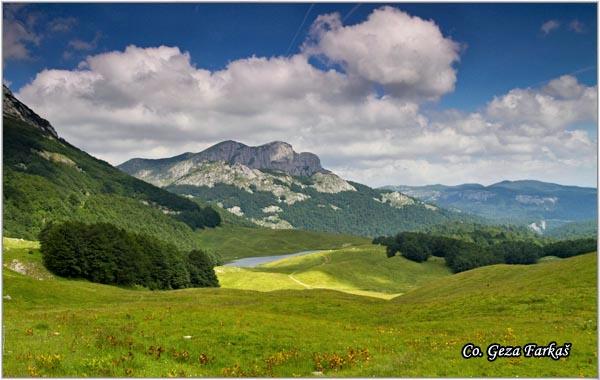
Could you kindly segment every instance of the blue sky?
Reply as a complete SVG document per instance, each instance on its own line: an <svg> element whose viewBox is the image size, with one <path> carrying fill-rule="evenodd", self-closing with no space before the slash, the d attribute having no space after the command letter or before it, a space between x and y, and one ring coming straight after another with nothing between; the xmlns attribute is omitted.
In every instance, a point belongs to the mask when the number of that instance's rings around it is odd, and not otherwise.
<svg viewBox="0 0 600 380"><path fill-rule="evenodd" d="M315 4L288 53L288 48L311 4L287 4L90 4L40 4L32 6L31 14L38 12L46 19L75 17L79 22L69 32L50 35L37 46L32 48L34 58L28 61L8 62L4 76L17 88L32 80L37 72L45 68L74 68L89 51L79 52L70 59L62 58L68 42L74 38L91 41L101 32L95 52L121 50L128 45L147 46L169 45L176 46L191 53L192 62L201 67L213 70L223 68L229 61L254 55L261 56L283 55L297 52L316 16L323 13L340 12L343 16L354 10L345 20L348 25L363 21L379 4L350 4ZM424 19L433 19L445 34L466 47L458 64L459 76L455 92L447 95L442 100L442 105L470 110L496 94L502 93L516 87L533 86L561 75L582 70L577 76L580 82L590 85L596 84L596 5L592 3L568 4L422 4L390 4ZM539 28L546 20L560 20L562 24L560 28L546 35ZM583 33L570 32L567 25L571 20L579 20L585 28Z"/></svg>
<svg viewBox="0 0 600 380"><path fill-rule="evenodd" d="M30 34L22 42L28 57L4 58L4 80L16 92L34 81L36 75L46 69L56 69L73 72L86 57L115 51L122 52L129 44L141 48L151 48L163 45L179 48L181 52L189 52L190 65L213 72L226 69L228 64L254 56L268 58L282 56L290 57L303 52L302 45L307 41L309 30L318 16L337 12L344 27L363 24L375 10L384 4L322 4L36 4L11 12L5 11L5 35L9 16L26 28ZM597 26L596 4L418 4L390 4L395 8L411 16L434 21L444 38L454 41L458 47L458 60L451 62L456 75L452 90L440 92L435 98L416 102L420 113L431 119L442 113L455 109L465 114L481 111L492 100L518 88L541 88L551 80L569 74L582 86L596 86ZM583 129L593 141L597 138L595 120L574 120L565 130ZM344 72L343 64L321 63L313 58L309 61L322 71L332 68ZM588 170L568 181L589 184L595 181ZM331 158L330 163L344 173L344 165ZM346 174L369 181L348 169ZM124 159L124 154L113 156L112 160ZM416 179L408 182L422 182L430 179ZM164 149L165 153L175 153L174 149ZM491 181L491 175L478 179ZM210 143L208 136L200 145ZM460 178L470 182L478 178ZM301 139L297 138L298 144L305 148ZM549 22L546 32L541 27ZM158 154L159 149L146 155Z"/></svg>

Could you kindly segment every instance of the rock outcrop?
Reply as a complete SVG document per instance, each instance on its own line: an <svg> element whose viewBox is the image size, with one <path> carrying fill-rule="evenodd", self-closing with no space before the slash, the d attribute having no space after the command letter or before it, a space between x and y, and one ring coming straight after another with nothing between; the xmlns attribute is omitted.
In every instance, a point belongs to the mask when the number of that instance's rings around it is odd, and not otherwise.
<svg viewBox="0 0 600 380"><path fill-rule="evenodd" d="M280 171L293 176L311 176L316 173L330 173L322 168L319 158L315 154L306 152L296 153L290 144L283 142L277 141L254 147L233 141L224 141L198 153L185 153L181 155L164 159L142 159L136 158L119 165L120 169L132 175L140 177L139 173L143 173L147 177L164 177L165 182L168 178L177 178L184 175L195 167L199 167L202 162L224 162L230 165L240 164L252 169Z"/></svg>
<svg viewBox="0 0 600 380"><path fill-rule="evenodd" d="M238 163L231 166L225 162L219 161L214 162L204 161L187 174L167 184L168 185L178 185L203 186L211 188L218 184L231 185L251 193L255 190L258 191L270 192L277 197L280 201L290 205L310 198L308 195L292 191L289 186L294 182L293 178L285 174L275 175L265 173L257 169L252 169ZM149 177L138 177L151 183L155 178Z"/></svg>
<svg viewBox="0 0 600 380"><path fill-rule="evenodd" d="M3 85L3 116L12 117L22 121L41 130L55 138L58 138L58 135L50 123L38 115L28 107L17 99L6 85Z"/></svg>
<svg viewBox="0 0 600 380"><path fill-rule="evenodd" d="M209 148L204 151L194 155L193 160L197 162L200 161L224 161L232 165L238 163L253 169L266 170L276 170L284 172L293 176L310 176L319 172L328 172L321 167L319 158L315 154L306 152L300 153L296 153L290 144L281 141L277 141L254 147L248 146L238 142L232 141L224 141Z"/></svg>

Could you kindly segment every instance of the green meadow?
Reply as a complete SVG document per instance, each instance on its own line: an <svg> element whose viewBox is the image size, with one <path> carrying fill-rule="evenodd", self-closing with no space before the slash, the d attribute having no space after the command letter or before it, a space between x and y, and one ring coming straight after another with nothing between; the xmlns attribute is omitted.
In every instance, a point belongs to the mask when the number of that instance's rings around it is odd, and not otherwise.
<svg viewBox="0 0 600 380"><path fill-rule="evenodd" d="M279 255L308 250L333 249L370 243L370 239L349 235L318 232L301 230L281 230L262 228L237 226L228 224L221 227L203 229L198 233L200 245L204 249L218 253L225 262L246 257L253 257Z"/></svg>
<svg viewBox="0 0 600 380"><path fill-rule="evenodd" d="M303 256L292 257L265 264L255 268L241 268L226 266L216 268L222 287L228 288L265 291L270 291L282 289L327 289L362 295L390 299L435 279L451 275L442 258L433 257L422 265L399 256L387 259L384 246L362 245L334 250L327 250Z"/></svg>
<svg viewBox="0 0 600 380"><path fill-rule="evenodd" d="M452 275L437 261L420 264L382 257L381 248L363 245L292 258L238 273L219 266L222 287L218 289L190 289L171 291L127 289L53 277L44 271L36 242L4 239L3 297L4 327L3 375L11 377L45 376L62 377L90 376L99 377L122 376L147 377L174 376L288 376L400 376L597 377L597 256L593 253L565 259L546 260L536 265L494 265ZM484 348L493 341L507 345L546 344L572 342L571 356L555 361L548 358L502 358L490 363L484 358L462 359L460 353L464 343L472 342ZM245 279L255 290L244 289L240 277ZM289 274L307 286L289 279ZM371 296L352 294L365 291Z"/></svg>

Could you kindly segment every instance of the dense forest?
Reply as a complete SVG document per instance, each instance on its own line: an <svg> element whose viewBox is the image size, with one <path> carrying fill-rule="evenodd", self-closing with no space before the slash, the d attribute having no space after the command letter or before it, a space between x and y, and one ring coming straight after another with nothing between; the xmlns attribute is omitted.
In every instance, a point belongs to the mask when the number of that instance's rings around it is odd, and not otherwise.
<svg viewBox="0 0 600 380"><path fill-rule="evenodd" d="M358 191L346 191L333 194L320 192L310 187L301 188L294 184L290 186L292 191L307 194L311 198L289 205L270 192L260 191L253 189L252 193L231 185L216 184L212 187L183 185L169 186L165 188L177 194L190 195L212 203L220 202L225 209L240 205L246 218L260 219L269 216L263 212L263 208L276 204L282 211L276 215L296 228L315 231L352 234L362 236L370 236L393 233L399 230L420 230L433 226L456 221L468 222L479 221L478 218L442 209L430 209L419 203L396 208L375 200L381 197L381 192L357 183L350 182ZM310 178L295 177L296 180L310 183Z"/></svg>
<svg viewBox="0 0 600 380"><path fill-rule="evenodd" d="M440 224L427 226L415 232L423 232L432 235L438 235L480 244L487 245L505 240L532 241L542 244L545 238L534 232L529 227L510 224L491 224L473 223L457 221Z"/></svg>
<svg viewBox="0 0 600 380"><path fill-rule="evenodd" d="M598 241L594 238L577 239L554 242L548 240L534 239L522 239L520 234L513 234L490 227L479 230L466 231L461 235L446 236L439 234L416 232L401 232L393 236L379 236L374 239L372 243L386 246L387 257L393 257L399 253L406 258L418 262L424 262L431 256L443 257L448 267L456 273L483 266L503 263L508 264L532 264L537 262L539 258L546 256L555 256L563 258L596 251Z"/></svg>
<svg viewBox="0 0 600 380"><path fill-rule="evenodd" d="M107 223L87 224L76 222L50 223L39 234L40 245L44 264L51 272L62 277L86 279L98 283L126 286L141 286L151 289L176 289L192 287L214 287L219 285L213 268L216 263L216 259L200 250L193 250L186 254L182 253L172 244L161 241L148 235L131 233Z"/></svg>
<svg viewBox="0 0 600 380"><path fill-rule="evenodd" d="M588 252L596 251L597 247L597 238L581 238L579 239L572 239L559 241L548 244L544 248L544 256L554 256L562 258L569 257Z"/></svg>
<svg viewBox="0 0 600 380"><path fill-rule="evenodd" d="M598 230L597 219L582 221L572 222L555 226L554 223L549 223L544 235L559 239L571 239L589 237L593 237L597 235Z"/></svg>

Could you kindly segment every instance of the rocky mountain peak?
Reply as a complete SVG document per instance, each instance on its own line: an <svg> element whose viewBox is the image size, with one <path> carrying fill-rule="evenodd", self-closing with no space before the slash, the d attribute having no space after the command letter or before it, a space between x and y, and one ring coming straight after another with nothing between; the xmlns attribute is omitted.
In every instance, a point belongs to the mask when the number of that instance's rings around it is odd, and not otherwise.
<svg viewBox="0 0 600 380"><path fill-rule="evenodd" d="M246 145L236 141L232 140L227 140L216 144L209 148L210 149L219 149L224 151L235 150L245 147L246 147Z"/></svg>
<svg viewBox="0 0 600 380"><path fill-rule="evenodd" d="M332 173L322 167L319 158L315 154L306 152L297 153L289 143L279 141L275 141L258 146L250 146L231 140L227 140L214 145L198 153L187 153L174 157L155 160L134 158L118 166L120 169L130 174L143 179L153 178L154 183L161 185L165 183L188 174L202 167L205 162L220 162L232 167L239 165L251 169L279 171L288 175L310 177L317 173L326 174Z"/></svg>
<svg viewBox="0 0 600 380"><path fill-rule="evenodd" d="M57 139L58 135L50 123L46 120L42 118L15 97L7 86L3 85L3 116L11 117L20 120L41 130Z"/></svg>
<svg viewBox="0 0 600 380"><path fill-rule="evenodd" d="M311 153L298 153L294 151L292 145L281 141L275 141L258 146L249 146L235 141L227 140L212 146L207 149L192 156L192 162L199 163L205 161L222 161L232 165L237 164L241 164L253 169L266 170L278 170L294 176L310 176L316 173L327 173L328 171L322 168L319 158L315 155Z"/></svg>
<svg viewBox="0 0 600 380"><path fill-rule="evenodd" d="M267 143L260 146L258 147L262 148L275 149L280 150L293 151L292 145L286 142L280 141L274 141Z"/></svg>
<svg viewBox="0 0 600 380"><path fill-rule="evenodd" d="M274 141L261 145L264 146L283 146L287 147L292 148L292 145L286 142L280 141Z"/></svg>
<svg viewBox="0 0 600 380"><path fill-rule="evenodd" d="M258 150L266 151L271 161L282 162L292 162L294 158L295 153L291 145L284 142L276 141L274 142L268 143L258 147L257 151Z"/></svg>

